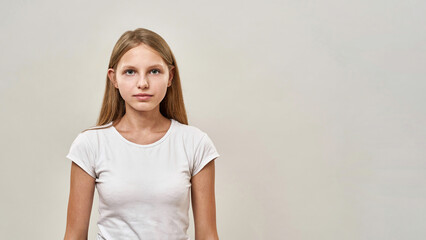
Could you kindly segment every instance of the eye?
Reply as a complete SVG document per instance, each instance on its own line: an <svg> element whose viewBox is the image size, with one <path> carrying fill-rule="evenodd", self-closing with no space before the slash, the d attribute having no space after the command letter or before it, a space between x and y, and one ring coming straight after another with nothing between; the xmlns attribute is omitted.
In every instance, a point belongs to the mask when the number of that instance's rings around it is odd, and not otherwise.
<svg viewBox="0 0 426 240"><path fill-rule="evenodd" d="M134 75L135 71L130 69L127 70L126 69L124 73L127 75Z"/></svg>
<svg viewBox="0 0 426 240"><path fill-rule="evenodd" d="M154 69L150 71L155 74L159 74L160 72L160 70L158 69Z"/></svg>

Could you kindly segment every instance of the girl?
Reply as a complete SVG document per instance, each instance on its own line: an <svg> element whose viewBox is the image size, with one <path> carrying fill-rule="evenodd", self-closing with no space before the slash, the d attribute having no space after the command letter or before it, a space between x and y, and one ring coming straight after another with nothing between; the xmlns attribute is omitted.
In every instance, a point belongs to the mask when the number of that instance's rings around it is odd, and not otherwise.
<svg viewBox="0 0 426 240"><path fill-rule="evenodd" d="M68 206L65 239L87 239L89 222L95 186L99 195L99 214L97 239L107 240L128 239L171 239L188 240L187 229L189 224L188 215L190 196L192 204L196 239L218 239L216 224L215 193L215 169L214 160L220 156L208 135L197 127L188 125L183 99L178 67L174 56L168 45L162 37L150 30L139 28L124 33L117 42L112 52L107 73L105 94L99 117L96 125L79 133L71 145L67 158L71 160L70 194Z"/></svg>

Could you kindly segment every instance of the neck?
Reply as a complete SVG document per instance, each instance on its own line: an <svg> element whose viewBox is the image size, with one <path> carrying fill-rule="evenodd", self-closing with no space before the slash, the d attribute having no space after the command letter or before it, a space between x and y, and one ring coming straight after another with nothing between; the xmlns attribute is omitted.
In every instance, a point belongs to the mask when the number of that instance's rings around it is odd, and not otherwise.
<svg viewBox="0 0 426 240"><path fill-rule="evenodd" d="M170 121L159 112L159 107L150 111L137 111L133 109L127 108L125 114L117 124L120 125L120 128L131 131L137 131L154 130L160 128Z"/></svg>

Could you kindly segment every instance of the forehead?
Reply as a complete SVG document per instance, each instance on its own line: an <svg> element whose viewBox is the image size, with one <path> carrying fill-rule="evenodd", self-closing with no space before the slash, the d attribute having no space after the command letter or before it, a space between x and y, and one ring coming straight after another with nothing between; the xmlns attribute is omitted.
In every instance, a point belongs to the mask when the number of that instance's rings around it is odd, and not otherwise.
<svg viewBox="0 0 426 240"><path fill-rule="evenodd" d="M129 50L123 55L118 64L118 67L126 65L132 65L137 67L141 67L146 66L157 64L164 66L166 65L164 61L158 52L157 52L153 49L145 44L141 44Z"/></svg>

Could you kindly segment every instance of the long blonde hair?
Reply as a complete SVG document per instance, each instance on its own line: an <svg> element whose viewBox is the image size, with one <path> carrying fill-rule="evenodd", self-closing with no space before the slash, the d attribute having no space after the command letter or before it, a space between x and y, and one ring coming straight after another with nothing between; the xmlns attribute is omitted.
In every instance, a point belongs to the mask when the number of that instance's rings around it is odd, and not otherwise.
<svg viewBox="0 0 426 240"><path fill-rule="evenodd" d="M141 44L146 44L157 52L163 59L167 65L169 70L174 71L172 83L167 89L166 95L160 104L160 113L165 117L170 119L172 118L180 122L180 123L188 125L187 115L184 104L178 66L174 56L169 46L161 36L150 30L143 28L138 28L133 31L126 31L119 39L115 45L112 52L109 63L108 68L112 68L116 70L118 63L123 55L129 50ZM125 101L121 96L118 89L114 87L113 83L109 79L108 74L106 77L106 86L103 101L101 108L100 114L97 120L96 126L101 126L111 122L112 121L120 121L125 113Z"/></svg>

